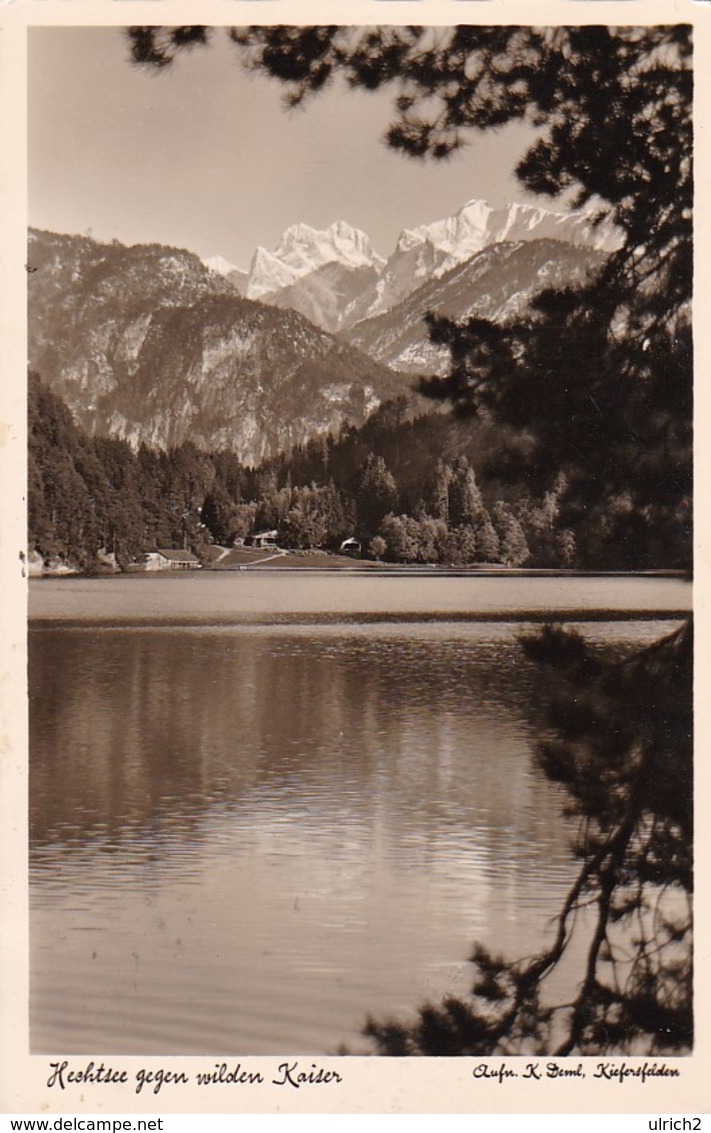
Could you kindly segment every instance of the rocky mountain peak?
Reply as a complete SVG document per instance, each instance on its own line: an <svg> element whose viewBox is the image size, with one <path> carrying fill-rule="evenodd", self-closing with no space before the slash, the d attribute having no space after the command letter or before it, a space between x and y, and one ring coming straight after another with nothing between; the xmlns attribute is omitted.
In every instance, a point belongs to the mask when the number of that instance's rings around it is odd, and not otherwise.
<svg viewBox="0 0 711 1133"><path fill-rule="evenodd" d="M337 221L320 231L305 223L294 224L285 230L274 252L258 247L251 265L247 294L251 298L265 297L330 263L340 264L350 269L357 269L365 267L380 269L385 261L375 253L367 235L344 221Z"/></svg>
<svg viewBox="0 0 711 1133"><path fill-rule="evenodd" d="M453 216L402 231L394 255L408 253L418 246L429 244L439 253L438 273L441 274L493 244L508 241L551 238L600 251L611 251L619 244L619 233L610 225L594 226L592 213L580 212L560 213L518 202L495 207L483 200L471 199Z"/></svg>

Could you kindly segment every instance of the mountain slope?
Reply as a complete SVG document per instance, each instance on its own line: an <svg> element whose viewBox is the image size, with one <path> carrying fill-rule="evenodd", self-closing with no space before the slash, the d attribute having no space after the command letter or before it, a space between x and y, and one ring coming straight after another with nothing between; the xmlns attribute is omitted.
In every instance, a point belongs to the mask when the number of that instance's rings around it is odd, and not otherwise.
<svg viewBox="0 0 711 1133"><path fill-rule="evenodd" d="M264 301L273 306L296 310L316 325L332 333L349 326L365 317L376 299L379 275L372 266L349 268L339 263L330 262L265 297Z"/></svg>
<svg viewBox="0 0 711 1133"><path fill-rule="evenodd" d="M380 315L366 319L343 333L342 337L372 357L400 371L421 374L443 374L447 370L449 355L443 348L434 346L428 341L424 317L428 310L458 320L474 315L498 321L504 321L525 311L533 297L544 288L580 284L605 261L603 254L594 250L575 247L557 240L536 240L525 242L495 244L437 278L428 281L395 307Z"/></svg>
<svg viewBox="0 0 711 1133"><path fill-rule="evenodd" d="M318 433L337 430L345 419L359 424L379 402L403 392L403 381L387 369L315 327L293 311L282 311L238 297L230 284L188 252L151 246L101 245L85 238L34 232L30 236L29 315L29 363L70 408L75 419L92 434L110 435L167 449L189 438L202 448L227 448L251 464Z"/></svg>

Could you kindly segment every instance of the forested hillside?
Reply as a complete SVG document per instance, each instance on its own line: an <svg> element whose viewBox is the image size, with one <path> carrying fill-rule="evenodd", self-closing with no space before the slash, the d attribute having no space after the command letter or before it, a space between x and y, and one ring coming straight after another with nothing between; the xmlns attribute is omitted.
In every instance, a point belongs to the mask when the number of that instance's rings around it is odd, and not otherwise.
<svg viewBox="0 0 711 1133"><path fill-rule="evenodd" d="M491 422L463 420L441 411L417 415L416 403L405 399L382 406L363 427L345 426L338 435L318 438L256 468L246 467L231 452L206 453L188 441L165 452L142 446L135 452L124 440L90 436L74 423L68 408L31 373L29 381L29 546L47 559L60 558L82 569L97 569L101 553L113 553L122 568L157 546L187 547L204 556L212 543L228 545L259 530L276 529L279 544L292 548L338 548L342 540L354 534L363 542L363 554L396 562L503 563L511 566L628 569L683 566L670 543L635 537L639 525L624 498L610 499L604 509L586 509L560 472L534 494L520 476L519 467L526 454L526 438L507 434Z"/></svg>

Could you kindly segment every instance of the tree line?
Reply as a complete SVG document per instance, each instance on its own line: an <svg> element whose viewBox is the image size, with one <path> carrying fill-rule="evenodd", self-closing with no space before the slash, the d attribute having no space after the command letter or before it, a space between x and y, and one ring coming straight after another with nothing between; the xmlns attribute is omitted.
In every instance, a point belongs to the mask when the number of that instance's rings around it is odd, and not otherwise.
<svg viewBox="0 0 711 1133"><path fill-rule="evenodd" d="M166 452L143 445L135 452L123 439L87 435L64 404L32 373L29 379L29 545L46 559L63 559L84 570L95 569L110 554L122 569L157 547L188 548L207 560L211 544L231 546L259 531L275 530L278 543L287 549L337 551L344 540L355 535L365 556L393 562L460 565L486 563L549 568L629 566L619 542L604 541L599 521L571 527L575 511L565 477L560 471L543 492L534 496L523 482L507 478L507 450L488 427L463 426L440 412L413 417L406 401L385 404L362 428L344 424L339 435L319 437L256 468L247 467L230 451L204 452L188 441ZM605 519L613 531L614 500Z"/></svg>

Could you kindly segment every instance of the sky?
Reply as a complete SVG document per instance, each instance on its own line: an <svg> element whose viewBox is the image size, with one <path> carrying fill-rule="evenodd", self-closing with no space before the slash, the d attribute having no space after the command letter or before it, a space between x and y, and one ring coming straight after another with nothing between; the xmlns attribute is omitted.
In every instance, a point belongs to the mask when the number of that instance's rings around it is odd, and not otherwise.
<svg viewBox="0 0 711 1133"><path fill-rule="evenodd" d="M381 256L391 253L401 230L451 215L474 197L499 205L507 201L537 202L519 186L512 170L533 137L527 128L515 123L492 134L471 136L469 147L446 163L421 162L390 152L381 139L390 118L390 95L353 92L336 85L294 112L283 109L283 87L264 76L245 73L226 35L216 34L210 47L183 55L168 72L147 72L129 64L127 45L121 28L37 27L28 30L29 216L32 226L130 244L156 242L189 249L204 257L218 255L247 270L257 244L273 250L286 226L303 221L319 229L341 219L366 232Z"/></svg>

